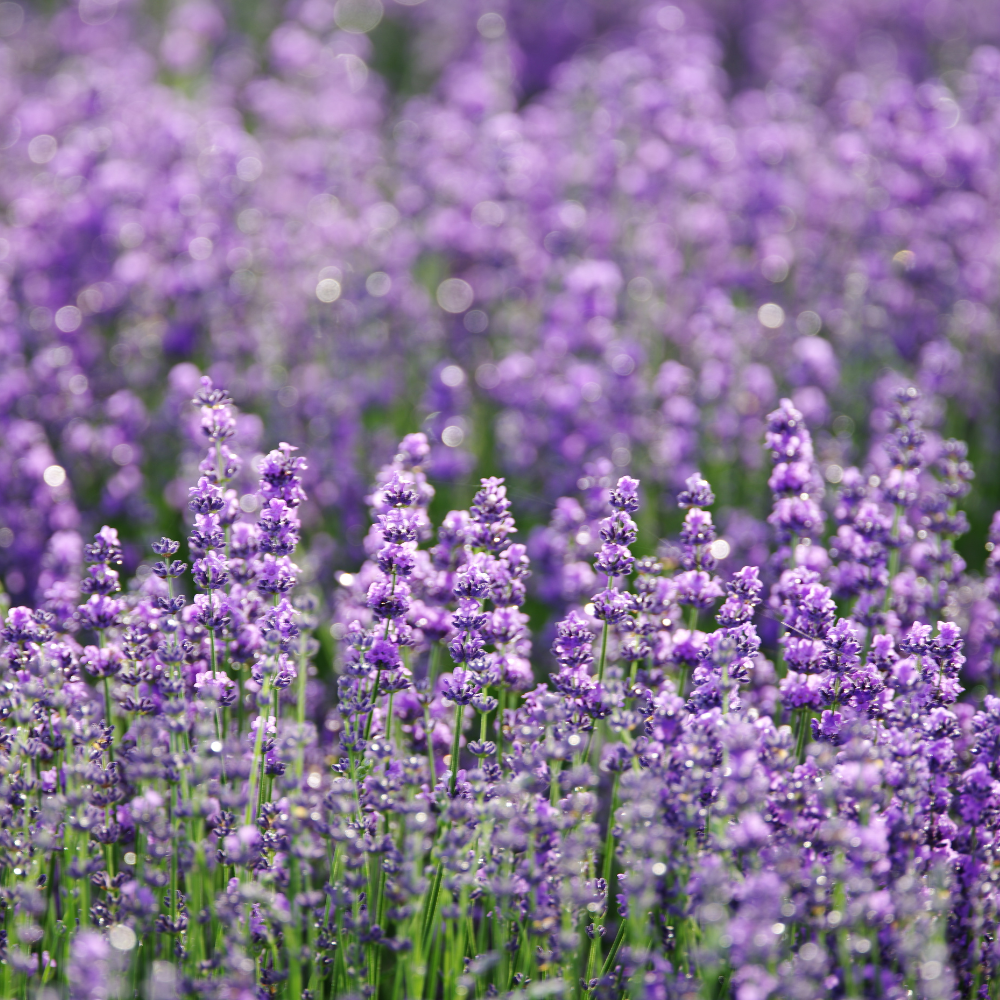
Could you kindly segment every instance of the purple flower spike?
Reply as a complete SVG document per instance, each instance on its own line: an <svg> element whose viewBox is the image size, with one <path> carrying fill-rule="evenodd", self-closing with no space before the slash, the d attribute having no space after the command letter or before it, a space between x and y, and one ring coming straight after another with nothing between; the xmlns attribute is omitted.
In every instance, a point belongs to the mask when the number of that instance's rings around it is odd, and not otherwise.
<svg viewBox="0 0 1000 1000"><path fill-rule="evenodd" d="M707 480L703 479L700 473L695 472L685 482L685 487L678 495L678 506L684 508L712 506L715 502L715 497Z"/></svg>
<svg viewBox="0 0 1000 1000"><path fill-rule="evenodd" d="M638 493L639 481L628 476L624 476L619 479L617 486L610 494L609 502L614 509L630 514L635 513L639 506Z"/></svg>

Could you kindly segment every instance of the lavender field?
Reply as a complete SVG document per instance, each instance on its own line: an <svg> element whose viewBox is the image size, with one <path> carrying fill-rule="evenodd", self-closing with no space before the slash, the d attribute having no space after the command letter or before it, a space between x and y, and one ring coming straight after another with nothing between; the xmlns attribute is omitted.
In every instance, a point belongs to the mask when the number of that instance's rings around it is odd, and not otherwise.
<svg viewBox="0 0 1000 1000"><path fill-rule="evenodd" d="M988 0L385 0L25 0L0 6L0 1000L535 1000L1000 1000L1000 437L1000 4Z"/></svg>

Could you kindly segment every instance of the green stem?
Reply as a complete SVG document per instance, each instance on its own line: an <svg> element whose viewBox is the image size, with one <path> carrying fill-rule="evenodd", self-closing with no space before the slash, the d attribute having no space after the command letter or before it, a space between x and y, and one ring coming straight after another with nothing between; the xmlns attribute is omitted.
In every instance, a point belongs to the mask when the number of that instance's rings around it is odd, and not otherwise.
<svg viewBox="0 0 1000 1000"><path fill-rule="evenodd" d="M464 706L456 704L455 709L455 727L450 765L450 793L453 798L455 796L457 784L457 775L459 758L461 731Z"/></svg>
<svg viewBox="0 0 1000 1000"><path fill-rule="evenodd" d="M797 741L797 758L800 763L804 761L808 735L812 713L809 708L803 707L798 710L799 714L798 722Z"/></svg>
<svg viewBox="0 0 1000 1000"><path fill-rule="evenodd" d="M611 879L613 871L614 847L614 827L618 784L620 773L615 771L613 775L603 857L603 877L606 895L605 916L613 915L614 906ZM590 942L586 973L587 989L593 975L600 947L600 936L595 921L595 933Z"/></svg>
<svg viewBox="0 0 1000 1000"><path fill-rule="evenodd" d="M109 679L105 676L103 679L103 689L105 705L106 719L106 724L113 727L113 731L111 735L111 744L108 750L109 761L114 761L114 742L116 734L114 728L116 725L112 709Z"/></svg>
<svg viewBox="0 0 1000 1000"><path fill-rule="evenodd" d="M608 813L603 861L603 877L607 886L608 913L612 911L611 879L614 855L614 833L615 813L617 805L617 795L620 773L615 770L612 780L609 815Z"/></svg>
<svg viewBox="0 0 1000 1000"><path fill-rule="evenodd" d="M371 695L372 707L367 717L365 729L365 741L367 742L370 737L378 696L381 671L376 671L376 675Z"/></svg>
<svg viewBox="0 0 1000 1000"><path fill-rule="evenodd" d="M259 715L258 727L255 737L247 805L245 812L245 824L250 825L255 813L254 811L259 779L258 777L259 765L262 760L262 747L264 736L264 732L267 727L266 707L263 714ZM266 706L268 702L269 690L269 678L265 676L261 690L262 700Z"/></svg>
<svg viewBox="0 0 1000 1000"><path fill-rule="evenodd" d="M505 701L506 689L501 685L498 690L498 704L495 722L497 757L497 764L501 764L502 758L503 721L505 706Z"/></svg>
<svg viewBox="0 0 1000 1000"><path fill-rule="evenodd" d="M304 725L306 716L306 699L308 663L307 658L307 637L300 633L299 640L299 658L297 684L297 707L296 720L300 726Z"/></svg>
<svg viewBox="0 0 1000 1000"><path fill-rule="evenodd" d="M430 787L433 791L437 784L436 763L435 765L432 735L432 726L429 714L429 707L425 703L424 708L424 729L426 737L428 766L430 779Z"/></svg>
<svg viewBox="0 0 1000 1000"><path fill-rule="evenodd" d="M296 776L300 785L303 777L305 751L303 730L306 716L306 698L308 665L307 658L307 644L308 640L306 634L299 635L296 719L299 729L298 737L299 741L296 757Z"/></svg>
<svg viewBox="0 0 1000 1000"><path fill-rule="evenodd" d="M438 901L443 874L443 864L439 862L428 894L427 901L421 933L422 949L422 954L426 956L428 946L435 922Z"/></svg>
<svg viewBox="0 0 1000 1000"><path fill-rule="evenodd" d="M625 937L628 921L623 918L620 921L617 933L611 948L602 968L601 973L602 978L610 972L613 967L614 961Z"/></svg>
<svg viewBox="0 0 1000 1000"><path fill-rule="evenodd" d="M598 683L602 682L606 663L608 634L609 629L607 621L605 621L602 632L602 639L598 673Z"/></svg>

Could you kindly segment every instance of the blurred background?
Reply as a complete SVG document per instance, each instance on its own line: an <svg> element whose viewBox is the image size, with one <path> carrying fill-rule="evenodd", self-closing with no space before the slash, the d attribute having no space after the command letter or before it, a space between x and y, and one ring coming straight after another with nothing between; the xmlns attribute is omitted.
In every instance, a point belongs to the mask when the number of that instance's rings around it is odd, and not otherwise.
<svg viewBox="0 0 1000 1000"><path fill-rule="evenodd" d="M904 382L920 386L931 431L968 440L977 475L961 550L973 570L982 566L986 528L999 499L996 306L1000 255L1000 6L991 0L771 0L666 4L636 0L305 0L301 2L80 0L73 3L0 3L0 576L13 603L37 604L79 569L73 533L113 524L126 542L126 573L141 568L155 537L182 537L188 485L196 479L200 445L191 398L204 372L231 391L243 413L236 446L250 457L288 440L308 456L305 579L325 595L362 559L370 481L405 432L424 429L433 445L428 474L438 490L433 513L468 505L479 475L505 475L535 561L569 568L531 603L536 619L585 593L589 536L581 530L610 482L626 472L644 481L639 555L677 529L676 488L697 467L713 482L732 564L761 558L769 542L763 418L786 395L808 418L831 496L850 464L876 475L890 392ZM242 474L250 513L255 478L251 461Z"/></svg>

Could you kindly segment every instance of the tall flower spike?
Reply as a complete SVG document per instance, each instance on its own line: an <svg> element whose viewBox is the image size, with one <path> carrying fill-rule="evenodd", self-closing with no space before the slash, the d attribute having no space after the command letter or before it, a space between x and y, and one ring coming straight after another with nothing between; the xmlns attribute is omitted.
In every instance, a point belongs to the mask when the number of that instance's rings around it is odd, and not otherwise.
<svg viewBox="0 0 1000 1000"><path fill-rule="evenodd" d="M200 408L201 417L200 424L202 434L209 440L209 450L198 468L211 483L224 484L236 476L241 468L241 459L226 443L236 434L236 421L232 408L233 400L225 389L215 386L210 376L202 376L201 387L192 402Z"/></svg>
<svg viewBox="0 0 1000 1000"><path fill-rule="evenodd" d="M412 645L411 631L405 620L411 608L411 587L409 581L415 569L418 539L425 514L418 505L423 498L416 474L409 467L409 458L403 445L392 467L383 471L388 476L373 493L373 511L375 515L382 544L375 555L378 577L369 587L367 605L376 620L367 640L369 647L363 658L372 675L370 695L373 708L377 706L379 697L389 697L385 712L386 733L391 732L393 695L410 687L410 672L403 664L401 648ZM370 732L375 711L367 717L365 729L366 739ZM419 452L419 442L411 442L411 452Z"/></svg>
<svg viewBox="0 0 1000 1000"><path fill-rule="evenodd" d="M569 697L581 697L592 689L596 680L589 672L593 662L593 648L594 634L583 619L572 611L556 627L556 637L552 646L552 652L559 666L559 671L550 678L554 689Z"/></svg>
<svg viewBox="0 0 1000 1000"><path fill-rule="evenodd" d="M117 623L122 607L122 602L109 596L120 590L119 574L111 565L120 565L122 561L122 552L117 530L105 525L94 537L94 542L85 546L86 559L88 563L87 576L80 585L80 591L90 596L86 602L78 607L77 618L84 627L102 632Z"/></svg>
<svg viewBox="0 0 1000 1000"><path fill-rule="evenodd" d="M676 600L680 605L689 607L690 625L696 624L698 613L709 609L723 594L722 582L713 573L717 562L712 553L712 546L717 537L711 513L701 508L715 501L710 485L696 472L685 482L685 488L678 497L678 506L687 510L681 532L681 572L675 576Z"/></svg>
<svg viewBox="0 0 1000 1000"><path fill-rule="evenodd" d="M638 480L625 476L620 479L616 488L611 491L609 502L613 509L612 515L601 521L599 531L604 542L595 561L595 568L608 577L608 587L613 588L614 578L627 576L633 571L634 559L628 547L634 542L637 534L637 526L630 516L638 510Z"/></svg>
<svg viewBox="0 0 1000 1000"><path fill-rule="evenodd" d="M802 413L795 408L789 399L782 399L779 408L768 415L765 442L770 451L774 466L768 482L774 498L773 510L767 521L775 528L780 543L786 544L816 537L823 527L825 517L815 497L822 495L823 483L816 465L811 436Z"/></svg>
<svg viewBox="0 0 1000 1000"><path fill-rule="evenodd" d="M296 584L299 570L290 558L298 544L300 529L297 507L306 497L301 481L301 474L306 468L305 459L294 455L295 448L282 442L278 449L271 450L261 463L258 494L260 498L261 511L257 524L259 550L262 554L253 565L257 576L257 589L262 593L276 595L288 593Z"/></svg>
<svg viewBox="0 0 1000 1000"><path fill-rule="evenodd" d="M913 508L920 496L920 474L925 464L923 446L926 439L919 411L920 392L912 386L896 390L893 396L894 402L890 412L891 428L882 443L892 466L881 485L884 500L902 509Z"/></svg>
<svg viewBox="0 0 1000 1000"><path fill-rule="evenodd" d="M635 560L628 546L634 541L637 535L637 527L631 516L639 508L638 495L639 481L627 476L620 478L617 485L610 493L609 502L614 512L600 522L599 531L603 541L594 563L596 571L607 576L607 584L603 590L591 598L594 617L604 622L597 676L598 682L603 682L607 659L608 633L612 627L622 632L630 632L633 622L630 613L634 605L629 596L623 593L615 583L616 579L630 575L635 565Z"/></svg>
<svg viewBox="0 0 1000 1000"><path fill-rule="evenodd" d="M482 479L480 490L476 494L469 510L470 522L466 535L469 545L498 555L510 545L509 535L514 529L514 520L508 513L511 504L506 494L506 487L502 478Z"/></svg>
<svg viewBox="0 0 1000 1000"><path fill-rule="evenodd" d="M893 466L903 471L920 469L923 464L922 446L926 439L918 409L921 394L914 386L897 389L894 395L894 403L890 414L892 425L890 431L885 440L886 451Z"/></svg>
<svg viewBox="0 0 1000 1000"><path fill-rule="evenodd" d="M450 788L451 795L456 793L458 761L465 706L486 695L488 685L501 680L501 676L491 676L490 662L484 654L486 639L483 631L489 621L483 605L502 584L502 562L497 556L510 546L509 536L515 525L508 513L510 505L502 479L483 479L470 507L468 524L465 533L465 563L456 571L453 591L459 605L451 619L456 633L448 646L456 669L442 679L441 690L443 697L455 706L453 730ZM473 751L485 750L485 739L480 739Z"/></svg>

